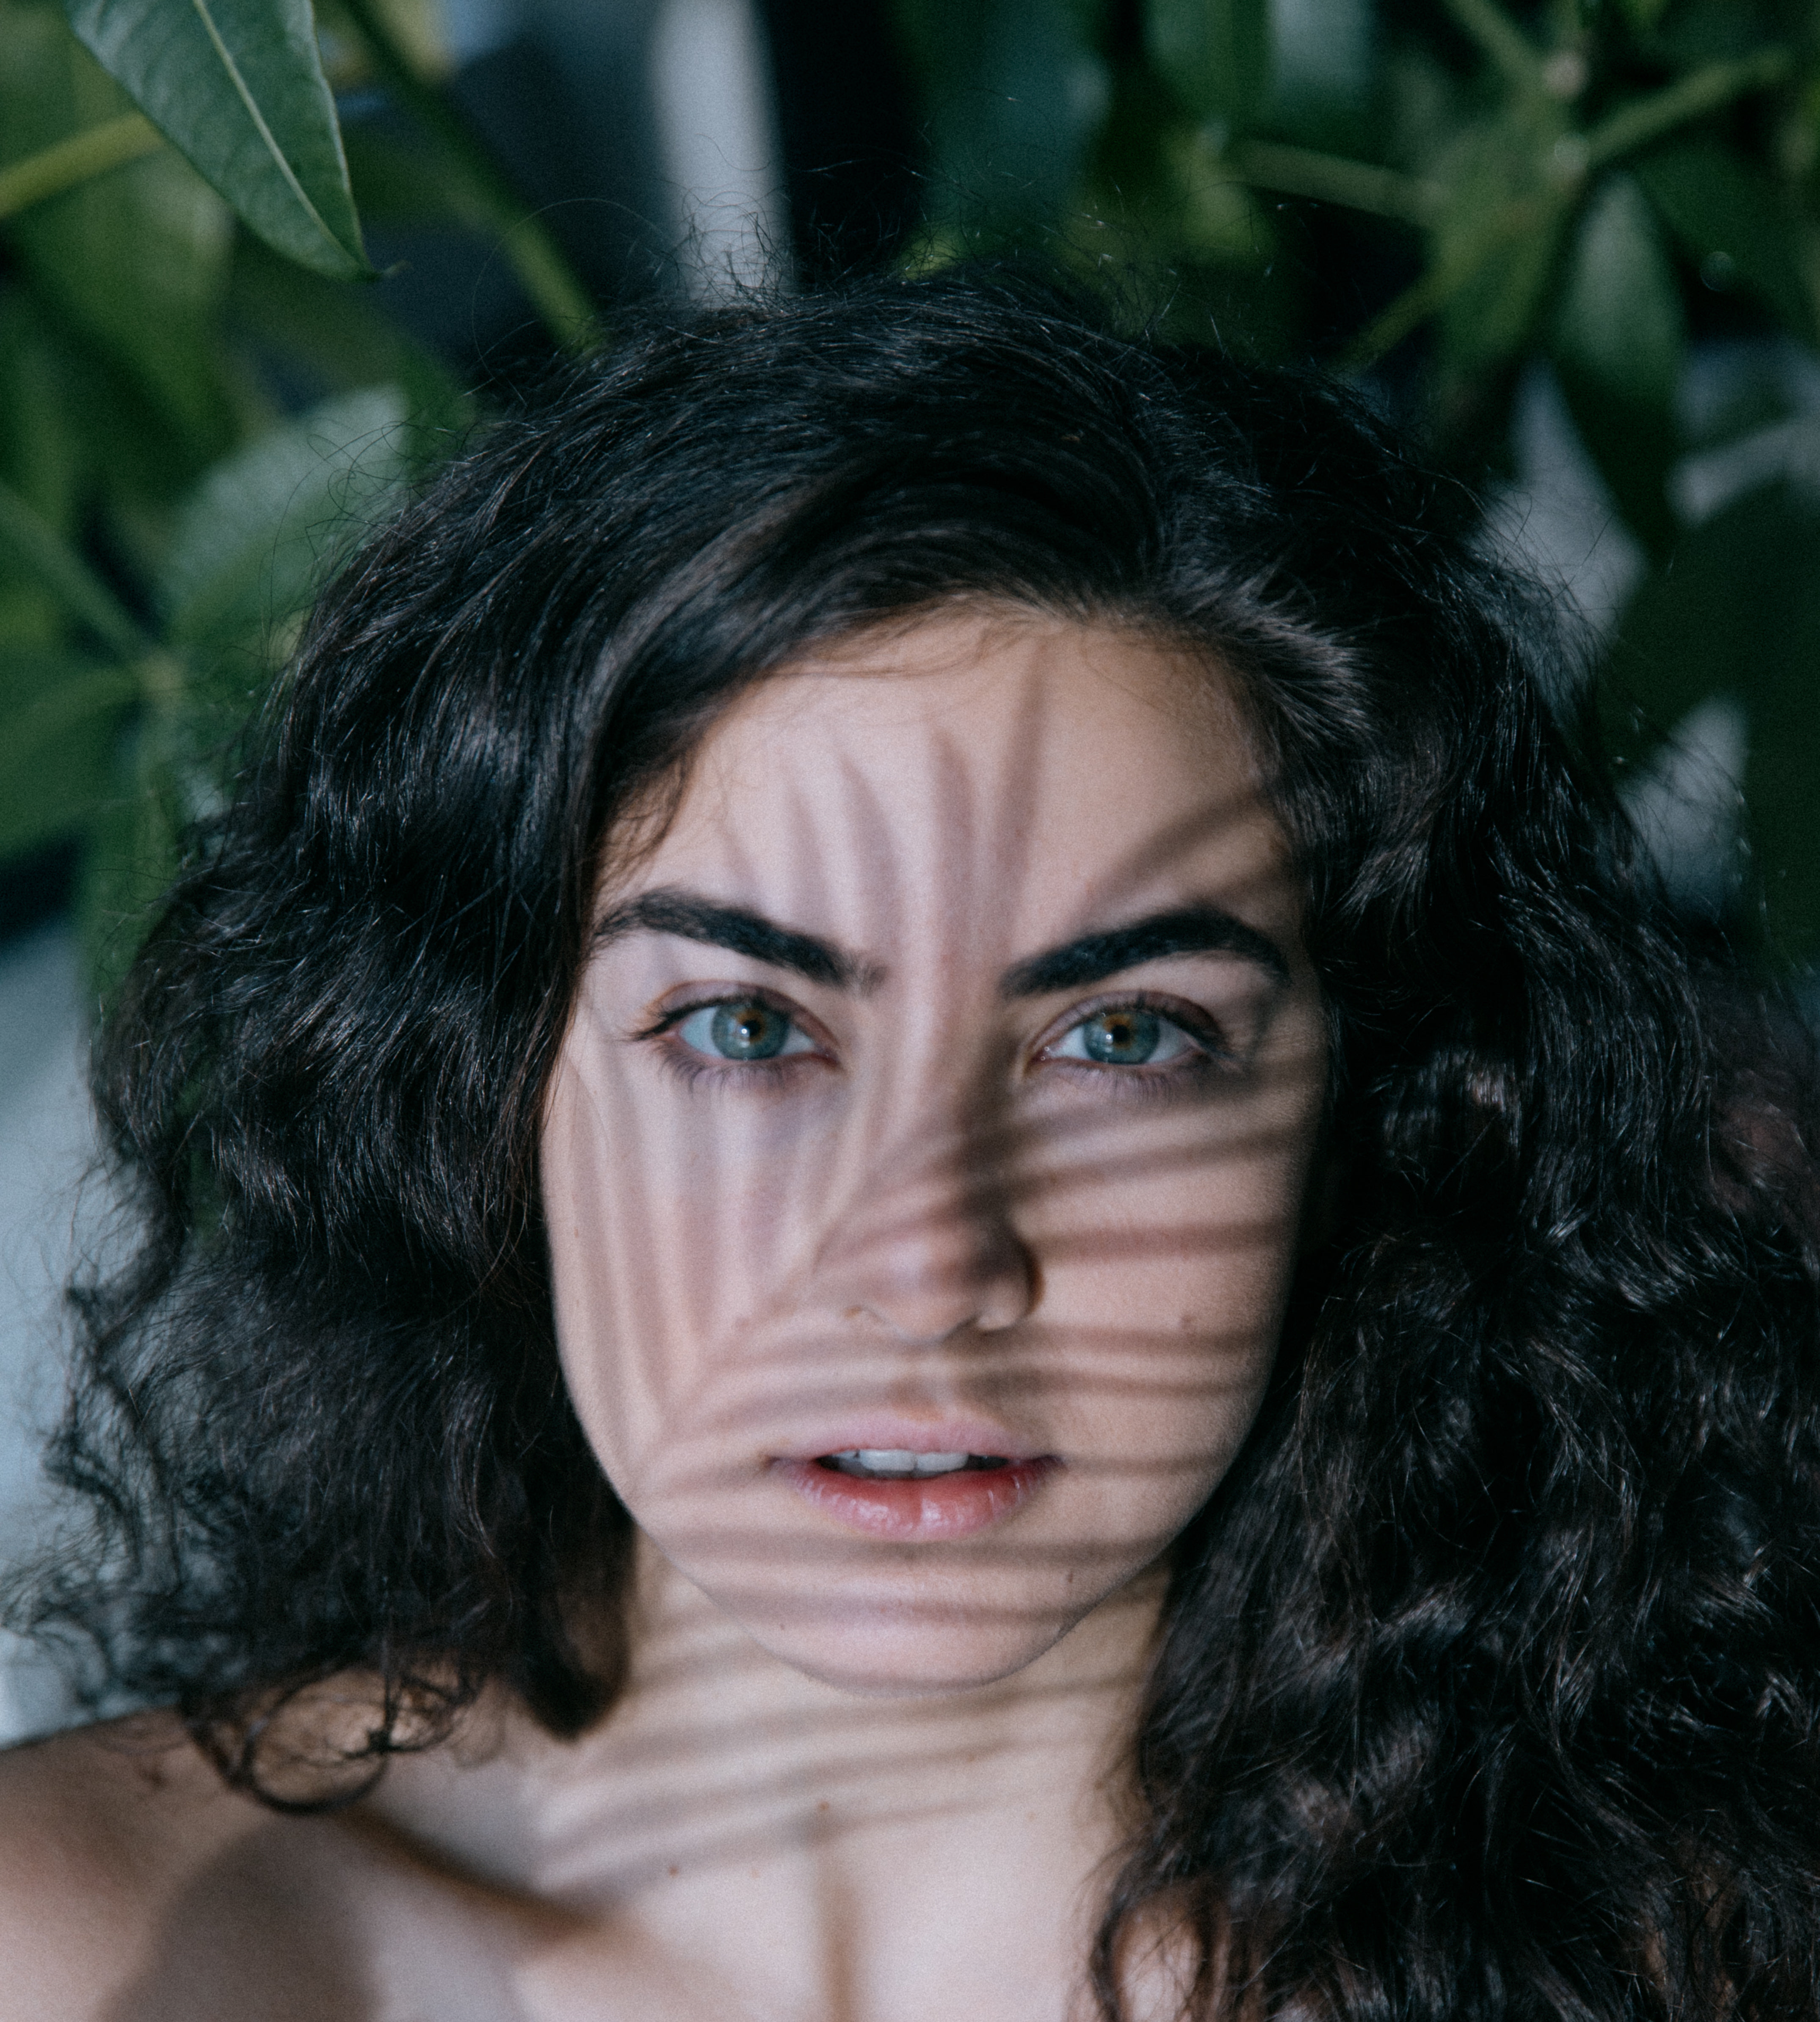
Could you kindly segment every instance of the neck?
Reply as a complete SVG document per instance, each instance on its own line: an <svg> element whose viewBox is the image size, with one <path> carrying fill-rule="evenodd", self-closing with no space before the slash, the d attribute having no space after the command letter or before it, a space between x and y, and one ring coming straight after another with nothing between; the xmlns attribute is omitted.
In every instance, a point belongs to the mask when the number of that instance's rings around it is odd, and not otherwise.
<svg viewBox="0 0 1820 2022"><path fill-rule="evenodd" d="M905 1975L951 1999L971 1954L989 1982L1007 1972L1008 1948L1057 1988L1079 1980L1113 1855L1131 1824L1129 1748L1164 1582L1149 1575L1098 1608L1043 1656L1008 1680L939 1697L857 1699L774 1659L641 1542L632 1611L633 1659L628 1689L605 1722L575 1744L551 1742L517 1712L494 1708L447 1757L409 1764L382 1803L393 1822L493 1879L696 1960L714 1952L735 1985L773 1987L781 2013L799 2001L823 2013L897 2013ZM844 1983L863 1966L862 1979L883 1973L894 1998L870 2003Z"/></svg>

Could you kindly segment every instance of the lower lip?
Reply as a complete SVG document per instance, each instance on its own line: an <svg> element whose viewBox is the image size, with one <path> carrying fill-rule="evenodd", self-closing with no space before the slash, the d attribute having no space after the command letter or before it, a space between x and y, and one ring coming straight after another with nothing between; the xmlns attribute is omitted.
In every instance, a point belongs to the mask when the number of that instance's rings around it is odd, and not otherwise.
<svg viewBox="0 0 1820 2022"><path fill-rule="evenodd" d="M1024 1505L1058 1463L1041 1457L992 1469L971 1469L915 1479L872 1480L828 1469L813 1460L780 1461L773 1464L793 1489L815 1509L846 1526L875 1537L893 1539L945 1539L967 1535L1002 1522Z"/></svg>

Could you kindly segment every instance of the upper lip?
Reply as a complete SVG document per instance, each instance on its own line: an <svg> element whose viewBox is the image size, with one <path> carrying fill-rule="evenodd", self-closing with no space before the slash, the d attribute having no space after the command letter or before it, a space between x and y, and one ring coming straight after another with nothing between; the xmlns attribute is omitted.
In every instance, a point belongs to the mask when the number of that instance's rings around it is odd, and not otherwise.
<svg viewBox="0 0 1820 2022"><path fill-rule="evenodd" d="M998 1425L983 1420L949 1418L931 1422L882 1414L844 1418L772 1456L781 1460L811 1460L831 1454L861 1451L906 1451L914 1454L961 1453L1024 1462L1044 1457L1042 1448Z"/></svg>

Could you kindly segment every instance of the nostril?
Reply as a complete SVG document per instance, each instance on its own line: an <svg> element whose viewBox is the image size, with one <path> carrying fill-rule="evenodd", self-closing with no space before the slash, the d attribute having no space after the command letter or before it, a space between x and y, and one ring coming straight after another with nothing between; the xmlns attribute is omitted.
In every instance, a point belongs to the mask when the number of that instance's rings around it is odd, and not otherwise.
<svg viewBox="0 0 1820 2022"><path fill-rule="evenodd" d="M898 1174L831 1232L815 1267L831 1309L849 1326L869 1320L907 1344L937 1345L966 1331L1001 1330L1025 1318L1034 1304L1035 1265L1009 1221L1004 1201L959 1174L908 1186Z"/></svg>

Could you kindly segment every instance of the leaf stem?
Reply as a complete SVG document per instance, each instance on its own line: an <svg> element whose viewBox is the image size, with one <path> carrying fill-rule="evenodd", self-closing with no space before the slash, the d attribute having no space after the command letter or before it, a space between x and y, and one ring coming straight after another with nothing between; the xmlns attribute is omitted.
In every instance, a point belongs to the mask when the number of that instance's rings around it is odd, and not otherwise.
<svg viewBox="0 0 1820 2022"><path fill-rule="evenodd" d="M553 235L523 199L489 149L440 89L422 75L371 0L343 0L343 10L352 21L380 78L397 102L440 148L452 176L451 206L469 221L498 232L504 256L540 319L560 345L570 351L584 349L596 328L592 300Z"/></svg>
<svg viewBox="0 0 1820 2022"><path fill-rule="evenodd" d="M1752 55L1709 64L1650 96L1619 108L1585 136L1585 162L1589 170L1605 165L1658 138L1679 126L1705 115L1746 93L1778 82L1790 69L1793 58L1787 49L1778 46L1756 51Z"/></svg>
<svg viewBox="0 0 1820 2022"><path fill-rule="evenodd" d="M133 111L82 131L0 170L0 219L14 216L35 205L158 149L164 144L162 135L142 114Z"/></svg>
<svg viewBox="0 0 1820 2022"><path fill-rule="evenodd" d="M1543 225L1548 214L1539 215L1535 199L1524 197L1504 206L1473 239L1450 257L1437 262L1393 301L1341 353L1334 368L1345 375L1358 373L1381 358L1459 293L1504 246Z"/></svg>
<svg viewBox="0 0 1820 2022"><path fill-rule="evenodd" d="M1444 199L1438 185L1385 168L1308 149L1266 143L1250 143L1239 149L1235 163L1244 181L1252 186L1331 203L1417 225L1431 223Z"/></svg>

